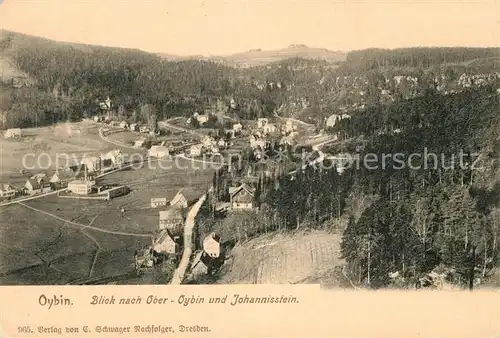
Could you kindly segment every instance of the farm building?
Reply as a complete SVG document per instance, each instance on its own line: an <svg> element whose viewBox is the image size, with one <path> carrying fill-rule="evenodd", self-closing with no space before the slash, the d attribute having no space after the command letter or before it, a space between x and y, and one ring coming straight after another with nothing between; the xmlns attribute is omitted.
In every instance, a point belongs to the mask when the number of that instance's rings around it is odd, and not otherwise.
<svg viewBox="0 0 500 338"><path fill-rule="evenodd" d="M210 233L204 240L203 245L203 249L204 251L209 257L214 258L218 258L220 255L221 251L220 236L215 233Z"/></svg>
<svg viewBox="0 0 500 338"><path fill-rule="evenodd" d="M174 240L168 229L162 230L157 238L155 238L153 245L153 249L156 253L161 254L175 254L179 253L180 249L178 244Z"/></svg>
<svg viewBox="0 0 500 338"><path fill-rule="evenodd" d="M161 230L168 229L174 237L181 236L183 232L184 216L184 210L181 208L172 206L164 210L159 212L159 229Z"/></svg>
<svg viewBox="0 0 500 338"><path fill-rule="evenodd" d="M241 124L242 123L235 123L237 124L233 124L232 130L236 133L241 132L241 131L243 127Z"/></svg>
<svg viewBox="0 0 500 338"><path fill-rule="evenodd" d="M231 205L232 209L252 209L254 200L254 189L246 184L243 184L238 187L230 187L229 190Z"/></svg>
<svg viewBox="0 0 500 338"><path fill-rule="evenodd" d="M168 205L167 204L167 199L165 198L151 198L151 208L156 208L164 206Z"/></svg>
<svg viewBox="0 0 500 338"><path fill-rule="evenodd" d="M75 178L75 174L72 170L66 169L68 170L56 170L56 171L52 176L49 181L51 183L52 189L56 190L67 186L69 182Z"/></svg>
<svg viewBox="0 0 500 338"><path fill-rule="evenodd" d="M87 180L73 180L68 183L68 191L69 191L75 194L82 195L87 195L91 193L92 189L92 182Z"/></svg>
<svg viewBox="0 0 500 338"><path fill-rule="evenodd" d="M170 206L174 206L182 208L187 208L188 206L188 202L184 195L182 193L182 189L178 191L178 192L170 202Z"/></svg>
<svg viewBox="0 0 500 338"><path fill-rule="evenodd" d="M5 133L4 137L7 138L18 138L22 136L22 133L20 128L14 128L12 129L8 129Z"/></svg>
<svg viewBox="0 0 500 338"><path fill-rule="evenodd" d="M149 155L150 157L161 158L159 159L165 158L169 156L169 152L168 147L162 146L152 146L149 151Z"/></svg>
<svg viewBox="0 0 500 338"><path fill-rule="evenodd" d="M136 123L131 123L129 127L131 131L139 131L139 125Z"/></svg>
<svg viewBox="0 0 500 338"><path fill-rule="evenodd" d="M122 121L122 123L121 121L119 125L120 127L120 128L124 129L128 129L129 127L128 123L126 121Z"/></svg>
<svg viewBox="0 0 500 338"><path fill-rule="evenodd" d="M108 189L100 191L99 194L105 196L107 200L110 200L114 198L128 194L130 191L129 187L125 186L115 186Z"/></svg>
<svg viewBox="0 0 500 338"><path fill-rule="evenodd" d="M15 189L9 184L4 184L0 185L0 197L5 198L7 198L14 197L16 193L16 189Z"/></svg>

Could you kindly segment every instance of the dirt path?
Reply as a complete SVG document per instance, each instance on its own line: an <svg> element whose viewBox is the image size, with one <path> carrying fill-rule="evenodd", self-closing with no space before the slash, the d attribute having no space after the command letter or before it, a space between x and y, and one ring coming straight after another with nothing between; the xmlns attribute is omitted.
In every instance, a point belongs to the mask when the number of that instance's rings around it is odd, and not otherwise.
<svg viewBox="0 0 500 338"><path fill-rule="evenodd" d="M187 216L184 229L184 248L181 260L179 264L177 269L175 270L170 284L181 284L185 276L186 271L190 261L193 250L193 232L195 224L195 219L200 209L206 198L207 194L203 194L193 206L190 210Z"/></svg>

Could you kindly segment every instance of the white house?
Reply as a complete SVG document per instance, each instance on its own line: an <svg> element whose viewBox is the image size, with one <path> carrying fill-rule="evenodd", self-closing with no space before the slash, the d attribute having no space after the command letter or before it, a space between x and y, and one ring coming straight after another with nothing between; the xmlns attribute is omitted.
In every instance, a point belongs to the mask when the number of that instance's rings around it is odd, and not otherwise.
<svg viewBox="0 0 500 338"><path fill-rule="evenodd" d="M169 156L169 152L168 147L164 146L160 146L154 145L156 146L152 146L149 151L149 156L162 159L167 157Z"/></svg>
<svg viewBox="0 0 500 338"><path fill-rule="evenodd" d="M167 199L165 198L151 198L151 208L156 208L164 206L168 205L167 204Z"/></svg>
<svg viewBox="0 0 500 338"><path fill-rule="evenodd" d="M237 124L233 124L233 131L237 133L238 132L242 132L240 131L244 128L243 127L241 123L235 123Z"/></svg>
<svg viewBox="0 0 500 338"><path fill-rule="evenodd" d="M170 202L170 206L174 206L182 208L187 208L188 206L188 202L186 198L182 193L182 189L177 192L177 193L174 197Z"/></svg>
<svg viewBox="0 0 500 338"><path fill-rule="evenodd" d="M128 123L125 121L121 121L119 127L120 125L120 128L124 129L128 129L129 127Z"/></svg>
<svg viewBox="0 0 500 338"><path fill-rule="evenodd" d="M286 133L290 133L297 129L297 127L293 122L292 120L287 120L285 124L284 126L283 124L282 130Z"/></svg>
<svg viewBox="0 0 500 338"><path fill-rule="evenodd" d="M131 131L138 131L139 129L139 127L137 123L131 123L129 127Z"/></svg>
<svg viewBox="0 0 500 338"><path fill-rule="evenodd" d="M175 254L179 252L179 245L174 241L173 237L169 231L167 230L169 229L163 229L157 238L155 238L153 245L153 249L156 253L163 254Z"/></svg>
<svg viewBox="0 0 500 338"><path fill-rule="evenodd" d="M210 257L213 258L217 258L220 256L221 252L220 236L213 232L207 236L204 240L203 245L203 249L206 254Z"/></svg>
<svg viewBox="0 0 500 338"><path fill-rule="evenodd" d="M258 138L258 137L252 135L251 137L250 135L250 144L251 148L255 149L261 147L259 148L264 149L266 146L266 140Z"/></svg>
<svg viewBox="0 0 500 338"><path fill-rule="evenodd" d="M207 115L196 115L195 117L200 125L204 124L204 123L208 122L209 118L209 116Z"/></svg>
<svg viewBox="0 0 500 338"><path fill-rule="evenodd" d="M195 144L190 147L189 152L190 156L200 156L202 152L202 144Z"/></svg>
<svg viewBox="0 0 500 338"><path fill-rule="evenodd" d="M333 127L336 123L337 121L341 120L341 115L333 114L330 116L329 116L326 122L326 126L329 127Z"/></svg>
<svg viewBox="0 0 500 338"><path fill-rule="evenodd" d="M16 190L9 184L3 184L1 185L0 186L0 197L7 198L9 198L15 196L16 192Z"/></svg>
<svg viewBox="0 0 500 338"><path fill-rule="evenodd" d="M92 182L87 180L74 180L68 183L68 191L69 191L75 194L82 195L86 195L91 193L92 189Z"/></svg>
<svg viewBox="0 0 500 338"><path fill-rule="evenodd" d="M20 128L14 128L12 129L8 129L5 133L4 137L7 138L18 138L22 136L22 133Z"/></svg>
<svg viewBox="0 0 500 338"><path fill-rule="evenodd" d="M269 133L273 133L276 132L277 129L275 125L270 123L263 125L263 132L267 134Z"/></svg>
<svg viewBox="0 0 500 338"><path fill-rule="evenodd" d="M208 149L209 149L216 145L216 141L211 137L209 136L205 136L202 140L201 142L203 146L204 147Z"/></svg>
<svg viewBox="0 0 500 338"><path fill-rule="evenodd" d="M217 145L217 146L221 148L225 148L227 146L227 142L222 138L218 140Z"/></svg>

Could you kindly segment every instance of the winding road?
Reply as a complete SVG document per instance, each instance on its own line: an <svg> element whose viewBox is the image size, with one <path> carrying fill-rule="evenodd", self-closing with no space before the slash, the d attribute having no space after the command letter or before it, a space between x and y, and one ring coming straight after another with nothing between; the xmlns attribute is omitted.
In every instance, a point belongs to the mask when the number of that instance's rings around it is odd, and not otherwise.
<svg viewBox="0 0 500 338"><path fill-rule="evenodd" d="M187 216L185 224L183 238L184 236L184 248L182 256L179 264L176 270L175 270L170 284L175 285L181 284L184 279L187 268L188 268L193 250L193 232L195 224L195 219L200 209L206 198L207 194L203 194L198 200L191 208ZM209 192L212 190L210 188Z"/></svg>

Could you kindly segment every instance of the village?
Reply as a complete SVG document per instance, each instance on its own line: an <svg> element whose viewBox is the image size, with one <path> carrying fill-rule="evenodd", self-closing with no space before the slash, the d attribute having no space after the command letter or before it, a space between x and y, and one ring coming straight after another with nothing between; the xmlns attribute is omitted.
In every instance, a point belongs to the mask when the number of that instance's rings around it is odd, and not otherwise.
<svg viewBox="0 0 500 338"><path fill-rule="evenodd" d="M80 201L91 200L102 203L122 197L134 191L134 184L123 180L113 181L114 173L128 171L136 163L128 158L131 151L143 155L142 161L171 161L176 157L197 163L221 163L222 167L231 172L232 184L224 198L212 200L218 212L233 213L256 213L255 193L259 176L276 174L276 167L273 161L276 154L293 153L295 148L312 140L322 144L335 141L333 136L311 137L313 129L309 127L305 128L292 119L270 118L259 118L253 121L236 120L212 111L201 114L195 113L189 118L177 118L165 121L159 121L156 125L135 123L117 119L111 113L111 99L101 101L101 114L93 117L86 122L95 124L101 138L116 148L106 152L91 154L78 159L72 159L62 166L37 172L20 168L19 175L27 177L23 185L16 185L6 182L0 187L1 206L51 195L59 199ZM172 199L155 195L147 202L149 206L140 207L157 213L157 228L153 231L150 243L136 250L133 255L134 267L138 276L150 274L153 270L166 265L171 268L179 263L185 247L184 236L187 215L192 203L184 194L182 187ZM217 232L202 233L194 241L194 250L189 270L190 275L211 275L225 263L224 238ZM24 129L9 129L4 134L4 140L14 142L24 139ZM127 215L127 207L119 207L122 216ZM71 126L74 135L81 136L77 129ZM230 164L233 157L239 158L239 163ZM333 118L331 125L343 117ZM241 162L244 157L244 168L238 167Z"/></svg>

